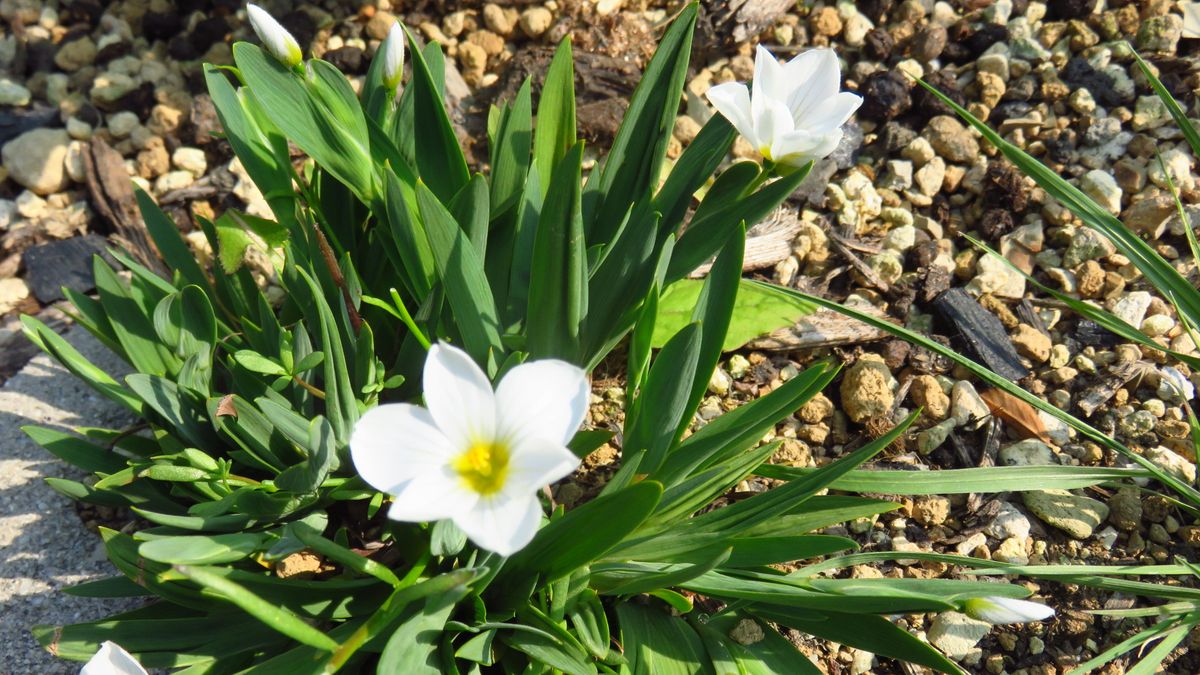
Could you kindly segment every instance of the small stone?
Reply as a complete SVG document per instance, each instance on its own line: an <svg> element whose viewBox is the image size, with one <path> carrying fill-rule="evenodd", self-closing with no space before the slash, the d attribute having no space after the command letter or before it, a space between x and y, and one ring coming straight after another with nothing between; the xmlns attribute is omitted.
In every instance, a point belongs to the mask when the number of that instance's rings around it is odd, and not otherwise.
<svg viewBox="0 0 1200 675"><path fill-rule="evenodd" d="M541 36L549 29L553 22L553 13L544 7L533 7L525 10L520 16L519 24L522 31L530 38L537 38Z"/></svg>
<svg viewBox="0 0 1200 675"><path fill-rule="evenodd" d="M954 384L951 391L951 401L950 414L961 424L973 428L977 428L991 416L991 411L970 381L962 380Z"/></svg>
<svg viewBox="0 0 1200 675"><path fill-rule="evenodd" d="M718 396L723 396L727 395L732 384L732 378L721 368L715 369L707 387L708 391Z"/></svg>
<svg viewBox="0 0 1200 675"><path fill-rule="evenodd" d="M914 179L919 192L930 198L940 192L945 181L946 169L945 161L940 157L934 157L927 163L917 170Z"/></svg>
<svg viewBox="0 0 1200 675"><path fill-rule="evenodd" d="M596 14L600 16L608 16L620 10L624 4L624 0L597 0L595 7Z"/></svg>
<svg viewBox="0 0 1200 675"><path fill-rule="evenodd" d="M981 103L989 108L993 108L1000 102L1006 91L1006 86L1004 80L998 75L987 72L978 72L976 75L976 81L979 87L979 99Z"/></svg>
<svg viewBox="0 0 1200 675"><path fill-rule="evenodd" d="M79 140L89 140L93 134L93 130L92 126L76 117L70 117L66 123L66 129L69 136L74 139Z"/></svg>
<svg viewBox="0 0 1200 675"><path fill-rule="evenodd" d="M29 289L25 281L19 278L8 278L4 279L0 279L0 315L6 314L14 309L22 303L30 294Z"/></svg>
<svg viewBox="0 0 1200 675"><path fill-rule="evenodd" d="M1137 98L1131 125L1134 131L1143 131L1156 129L1172 122L1169 110L1158 96L1152 94Z"/></svg>
<svg viewBox="0 0 1200 675"><path fill-rule="evenodd" d="M1122 488L1108 500L1109 513L1108 521L1121 530L1128 531L1136 530L1142 521L1142 503L1138 491L1134 488Z"/></svg>
<svg viewBox="0 0 1200 675"><path fill-rule="evenodd" d="M55 55L54 62L62 70L68 72L74 72L92 64L96 60L97 50L95 42L88 36L83 37L63 44Z"/></svg>
<svg viewBox="0 0 1200 675"><path fill-rule="evenodd" d="M817 394L802 406L797 413L797 417L803 422L809 424L816 424L832 417L834 410L834 406L831 400L823 394Z"/></svg>
<svg viewBox="0 0 1200 675"><path fill-rule="evenodd" d="M1197 475L1197 469L1196 465L1177 453L1165 447L1157 446L1145 451L1144 456L1165 471L1186 482L1190 485L1195 483Z"/></svg>
<svg viewBox="0 0 1200 675"><path fill-rule="evenodd" d="M464 76L477 78L482 76L485 71L487 64L487 53L484 48L474 43L468 42L463 42L458 47L458 58L463 70Z"/></svg>
<svg viewBox="0 0 1200 675"><path fill-rule="evenodd" d="M1184 24L1183 18L1174 14L1163 14L1165 15L1152 17L1142 22L1136 37L1138 51L1168 52L1173 54L1176 50L1177 44L1183 34Z"/></svg>
<svg viewBox="0 0 1200 675"><path fill-rule="evenodd" d="M918 522L927 526L942 525L950 515L951 505L949 498L938 495L930 495L916 498L913 504L913 518Z"/></svg>
<svg viewBox="0 0 1200 675"><path fill-rule="evenodd" d="M749 372L751 365L747 359L742 354L735 354L729 358L726 365L729 373L734 379L741 379Z"/></svg>
<svg viewBox="0 0 1200 675"><path fill-rule="evenodd" d="M287 556L275 564L274 569L276 576L285 579L289 578L306 579L311 578L321 570L322 562L320 556L308 551L301 551Z"/></svg>
<svg viewBox="0 0 1200 675"><path fill-rule="evenodd" d="M923 408L925 414L935 420L941 420L947 417L950 406L950 399L936 378L929 375L920 375L913 379L909 392L914 404Z"/></svg>
<svg viewBox="0 0 1200 675"><path fill-rule="evenodd" d="M815 34L830 37L835 36L841 32L843 27L843 23L836 8L829 6L825 6L815 11L809 18L809 26Z"/></svg>
<svg viewBox="0 0 1200 675"><path fill-rule="evenodd" d="M995 539L1000 540L1015 538L1023 540L1030 535L1031 525L1025 514L1008 502L1004 502L993 519L984 530L987 535Z"/></svg>
<svg viewBox="0 0 1200 675"><path fill-rule="evenodd" d="M729 632L729 638L741 645L751 645L759 642L764 639L765 633L762 628L755 620L748 618L744 618Z"/></svg>
<svg viewBox="0 0 1200 675"><path fill-rule="evenodd" d="M377 40L382 40L386 39L392 26L396 23L396 17L392 13L381 10L376 10L366 24L365 31L370 38Z"/></svg>
<svg viewBox="0 0 1200 675"><path fill-rule="evenodd" d="M980 640L990 632L991 625L957 612L948 611L938 614L931 624L927 632L928 641L953 660L962 660L973 651Z"/></svg>
<svg viewBox="0 0 1200 675"><path fill-rule="evenodd" d="M38 195L47 195L62 191L71 183L64 164L71 139L65 130L42 128L28 131L5 144L1 152L3 165L11 179Z"/></svg>
<svg viewBox="0 0 1200 675"><path fill-rule="evenodd" d="M856 423L860 423L871 417L881 416L889 413L894 402L897 383L882 359L874 355L866 355L858 360L846 373L840 387L843 408L850 419Z"/></svg>
<svg viewBox="0 0 1200 675"><path fill-rule="evenodd" d="M950 162L967 164L972 163L978 158L980 151L978 142L971 134L966 127L955 118L947 115L939 115L931 118L922 135L928 139L931 145L938 154Z"/></svg>
<svg viewBox="0 0 1200 675"><path fill-rule="evenodd" d="M1036 439L1026 439L1007 446L998 451L998 459L1002 465L1009 466L1055 465L1059 463L1054 452L1048 445Z"/></svg>
<svg viewBox="0 0 1200 675"><path fill-rule="evenodd" d="M191 172L182 170L177 170L165 173L156 180L154 184L154 189L157 195L161 195L190 186L195 181L195 177Z"/></svg>
<svg viewBox="0 0 1200 675"><path fill-rule="evenodd" d="M107 126L109 131L113 137L118 139L128 137L140 124L138 117L135 113L127 111L122 111L113 114L108 117Z"/></svg>
<svg viewBox="0 0 1200 675"><path fill-rule="evenodd" d="M1048 360L1053 345L1050 337L1027 324L1020 323L1012 337L1013 344L1019 354L1028 358L1036 364L1043 363Z"/></svg>
<svg viewBox="0 0 1200 675"><path fill-rule="evenodd" d="M1062 265L1069 269L1074 268L1085 261L1104 258L1115 253L1115 246L1103 235L1088 227L1082 227L1077 229L1072 237L1067 249L1063 256Z"/></svg>
<svg viewBox="0 0 1200 675"><path fill-rule="evenodd" d="M1140 326L1153 300L1153 296L1144 291L1135 291L1118 298L1111 307L1111 312L1116 316L1132 326Z"/></svg>
<svg viewBox="0 0 1200 675"><path fill-rule="evenodd" d="M927 455L935 450L943 444L957 425L959 421L954 418L950 418L940 423L922 431L917 436L917 448L919 453L923 455Z"/></svg>
<svg viewBox="0 0 1200 675"><path fill-rule="evenodd" d="M976 532L954 546L957 554L965 556L971 555L976 550L987 545L987 537L981 532Z"/></svg>
<svg viewBox="0 0 1200 675"><path fill-rule="evenodd" d="M1013 537L1002 540L1000 544L992 553L992 558L999 561L1004 562L1023 565L1029 563L1028 550L1025 539Z"/></svg>
<svg viewBox="0 0 1200 675"><path fill-rule="evenodd" d="M1174 201L1170 197L1160 195L1140 200L1129 206L1121 216L1121 220L1129 227L1138 232L1148 234L1155 238L1161 237L1166 228L1168 219L1177 213Z"/></svg>
<svg viewBox="0 0 1200 675"><path fill-rule="evenodd" d="M207 169L207 161L206 156L203 150L191 147L181 146L174 151L171 158L174 165L180 169L190 172L196 178L203 176Z"/></svg>
<svg viewBox="0 0 1200 675"><path fill-rule="evenodd" d="M1076 539L1087 539L1108 516L1108 507L1103 503L1093 499L1076 495L1064 490L1036 490L1023 493L1024 502L1027 508L1043 521L1065 532Z"/></svg>
<svg viewBox="0 0 1200 675"><path fill-rule="evenodd" d="M498 34L506 37L512 35L516 27L516 22L517 16L515 11L511 10L507 11L494 3L489 3L484 5L482 14L485 24L489 29Z"/></svg>
<svg viewBox="0 0 1200 675"><path fill-rule="evenodd" d="M28 104L31 98L31 93L27 88L17 83L6 77L0 79L0 105L22 107Z"/></svg>
<svg viewBox="0 0 1200 675"><path fill-rule="evenodd" d="M1093 199L1111 213L1115 215L1120 213L1123 192L1111 174L1105 171L1095 169L1085 174L1080 180L1080 190Z"/></svg>

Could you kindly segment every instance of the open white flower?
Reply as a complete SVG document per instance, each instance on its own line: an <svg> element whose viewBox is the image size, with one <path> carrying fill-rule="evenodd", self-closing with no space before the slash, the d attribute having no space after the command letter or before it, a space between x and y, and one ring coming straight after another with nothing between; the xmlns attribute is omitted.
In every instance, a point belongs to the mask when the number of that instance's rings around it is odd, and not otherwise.
<svg viewBox="0 0 1200 675"><path fill-rule="evenodd" d="M780 64L770 52L760 45L756 51L754 76L750 90L740 82L723 83L709 89L705 95L713 105L765 158L778 164L798 167L831 154L843 137L841 127L862 103L862 97L849 92L840 92L840 65L834 50L823 48L810 50L800 54L785 64Z"/></svg>
<svg viewBox="0 0 1200 675"><path fill-rule="evenodd" d="M278 21L262 8L252 3L247 3L247 12L251 25L266 49L279 61L290 68L295 66L302 61L302 51L296 39Z"/></svg>
<svg viewBox="0 0 1200 675"><path fill-rule="evenodd" d="M399 521L422 522L451 519L478 547L507 556L529 544L541 523L542 510L536 494L541 487L571 474L580 461L566 446L586 415L590 391L584 371L559 360L537 360L511 368L494 391L486 376L465 352L444 343L430 348L422 374L427 409L408 404L386 404L370 410L359 419L350 441L351 457L363 480L394 497L388 516Z"/></svg>
<svg viewBox="0 0 1200 675"><path fill-rule="evenodd" d="M1006 624L1032 622L1049 618L1055 614L1055 610L1045 605L1029 601L1010 598L994 596L968 599L964 604L963 611L970 617L993 624Z"/></svg>
<svg viewBox="0 0 1200 675"><path fill-rule="evenodd" d="M148 675L146 670L127 652L114 642L105 641L93 657L82 668L79 675Z"/></svg>
<svg viewBox="0 0 1200 675"><path fill-rule="evenodd" d="M398 21L391 26L385 42L380 48L384 50L383 73L384 84L390 89L396 89L400 84L403 73L405 35Z"/></svg>

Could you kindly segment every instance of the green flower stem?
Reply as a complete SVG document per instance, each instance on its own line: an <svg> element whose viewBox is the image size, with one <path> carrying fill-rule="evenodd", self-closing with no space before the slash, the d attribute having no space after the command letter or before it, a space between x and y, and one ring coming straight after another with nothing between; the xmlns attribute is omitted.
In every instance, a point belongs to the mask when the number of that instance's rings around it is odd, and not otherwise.
<svg viewBox="0 0 1200 675"><path fill-rule="evenodd" d="M431 346L431 342L420 329L408 311L399 294L395 288L390 288L390 295L403 323L408 328L424 349L428 351Z"/></svg>

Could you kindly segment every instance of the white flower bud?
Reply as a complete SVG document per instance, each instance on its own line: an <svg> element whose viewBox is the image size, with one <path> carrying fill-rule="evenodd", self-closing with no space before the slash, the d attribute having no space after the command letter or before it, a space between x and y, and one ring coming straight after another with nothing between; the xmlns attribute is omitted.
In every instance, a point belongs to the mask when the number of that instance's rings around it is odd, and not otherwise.
<svg viewBox="0 0 1200 675"><path fill-rule="evenodd" d="M1006 624L1032 622L1049 618L1055 614L1055 610L1045 605L1029 601L1010 598L994 596L968 599L963 606L964 613L973 618L993 624Z"/></svg>
<svg viewBox="0 0 1200 675"><path fill-rule="evenodd" d="M266 49L279 61L290 68L295 66L302 61L302 51L297 41L274 17L257 5L251 3L247 5L247 12L251 25Z"/></svg>
<svg viewBox="0 0 1200 675"><path fill-rule="evenodd" d="M395 90L399 85L403 75L405 35L398 21L391 26L385 42L380 48L384 50L383 73L384 84L390 89Z"/></svg>

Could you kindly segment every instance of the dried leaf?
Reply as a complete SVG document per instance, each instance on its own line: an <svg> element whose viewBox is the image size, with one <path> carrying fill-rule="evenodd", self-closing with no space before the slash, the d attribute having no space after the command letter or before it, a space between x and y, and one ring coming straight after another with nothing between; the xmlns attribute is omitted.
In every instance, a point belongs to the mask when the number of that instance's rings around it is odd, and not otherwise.
<svg viewBox="0 0 1200 675"><path fill-rule="evenodd" d="M233 395L230 394L223 397L219 402L216 411L216 417L226 416L237 417L237 413L233 403Z"/></svg>
<svg viewBox="0 0 1200 675"><path fill-rule="evenodd" d="M1041 418L1037 409L1015 396L997 388L992 388L980 393L981 397L986 403L992 414L1014 427L1023 438L1036 438L1048 444L1053 443Z"/></svg>

